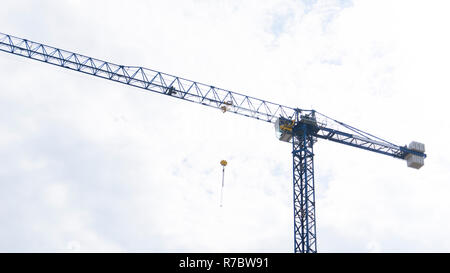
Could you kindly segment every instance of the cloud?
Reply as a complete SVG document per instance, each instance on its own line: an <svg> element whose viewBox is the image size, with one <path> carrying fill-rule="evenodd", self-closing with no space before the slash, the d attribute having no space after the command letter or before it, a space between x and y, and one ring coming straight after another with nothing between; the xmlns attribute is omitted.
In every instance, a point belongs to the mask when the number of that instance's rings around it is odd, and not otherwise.
<svg viewBox="0 0 450 273"><path fill-rule="evenodd" d="M244 1L193 1L144 2L98 1L88 4L81 1L42 1L38 4L6 1L0 15L3 32L121 64L143 66L293 107L312 108L401 145L413 140L424 141L429 156L420 171L408 169L403 161L324 141L315 144L318 249L323 252L412 251L448 251L450 243L447 233L450 223L443 215L448 215L448 153L445 144L449 127L445 121L448 84L445 75L449 43L444 34L448 20L442 3L432 2L427 6L415 1ZM1 251L238 251L292 252L292 172L291 145L277 141L271 125L158 95L7 54L1 52L0 131L0 187ZM219 208L222 158L229 162L225 173L224 207Z"/></svg>

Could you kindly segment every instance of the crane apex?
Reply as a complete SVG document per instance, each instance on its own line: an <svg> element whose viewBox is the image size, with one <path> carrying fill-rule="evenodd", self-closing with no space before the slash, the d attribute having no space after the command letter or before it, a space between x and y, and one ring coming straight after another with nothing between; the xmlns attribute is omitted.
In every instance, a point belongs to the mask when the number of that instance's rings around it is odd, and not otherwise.
<svg viewBox="0 0 450 273"><path fill-rule="evenodd" d="M226 166L227 165L227 161L225 160L221 160L220 163L222 166Z"/></svg>

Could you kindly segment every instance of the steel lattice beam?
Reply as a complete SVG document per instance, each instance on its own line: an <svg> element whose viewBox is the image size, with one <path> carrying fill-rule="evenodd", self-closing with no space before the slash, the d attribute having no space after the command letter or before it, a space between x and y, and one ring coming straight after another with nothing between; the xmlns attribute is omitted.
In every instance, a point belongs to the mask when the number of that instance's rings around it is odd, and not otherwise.
<svg viewBox="0 0 450 273"><path fill-rule="evenodd" d="M167 74L142 67L118 65L39 43L1 33L0 34L0 50L17 55L62 67L102 78L118 82L154 92L216 108L227 107L227 111L264 121L274 123L278 117L292 118L295 111L293 108L270 102L234 92Z"/></svg>
<svg viewBox="0 0 450 273"><path fill-rule="evenodd" d="M315 199L314 177L313 150L314 137L309 131L308 125L304 124L300 124L299 128L295 130L292 140L293 148L293 173L294 205L294 238L295 246L294 251L297 253L313 253L317 252L316 235Z"/></svg>

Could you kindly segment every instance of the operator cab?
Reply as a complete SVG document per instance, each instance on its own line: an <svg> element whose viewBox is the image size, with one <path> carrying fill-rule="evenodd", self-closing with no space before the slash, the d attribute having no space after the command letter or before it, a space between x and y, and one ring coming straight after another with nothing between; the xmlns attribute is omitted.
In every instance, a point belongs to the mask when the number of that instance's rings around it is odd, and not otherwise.
<svg viewBox="0 0 450 273"><path fill-rule="evenodd" d="M291 142L290 141L292 137L292 130L295 124L294 120L290 120L282 117L279 117L275 123L275 130L277 138L281 141L287 142Z"/></svg>

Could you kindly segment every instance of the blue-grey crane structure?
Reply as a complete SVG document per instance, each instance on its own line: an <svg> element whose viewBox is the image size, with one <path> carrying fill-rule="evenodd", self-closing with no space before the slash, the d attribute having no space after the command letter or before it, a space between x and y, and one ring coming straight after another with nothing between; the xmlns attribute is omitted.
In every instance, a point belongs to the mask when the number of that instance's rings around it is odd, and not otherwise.
<svg viewBox="0 0 450 273"><path fill-rule="evenodd" d="M175 98L200 104L274 124L279 140L292 143L293 171L294 236L294 252L309 253L317 252L314 179L313 144L320 138L382 154L407 161L407 166L418 169L424 165L425 149L423 144L413 141L407 146L399 146L324 115L314 110L307 110L285 106L238 93L138 66L128 66L115 64L28 40L0 33L0 50L6 52L50 64L143 89Z"/></svg>

